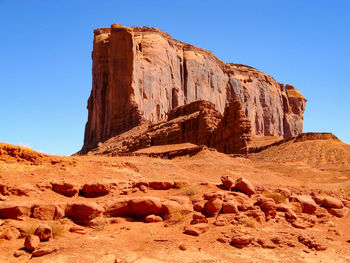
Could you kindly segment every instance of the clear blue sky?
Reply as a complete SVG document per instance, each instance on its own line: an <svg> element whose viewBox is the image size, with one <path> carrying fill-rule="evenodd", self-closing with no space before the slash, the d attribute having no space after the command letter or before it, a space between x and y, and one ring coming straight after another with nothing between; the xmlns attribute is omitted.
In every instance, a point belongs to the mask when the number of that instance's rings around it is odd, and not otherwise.
<svg viewBox="0 0 350 263"><path fill-rule="evenodd" d="M273 76L279 82L292 84L301 91L308 100L304 120L304 131L332 132L346 143L350 143L350 91L349 87L350 67L350 1L293 0L199 1L151 1L106 1L76 0L72 1L56 0L0 0L0 59L0 141L15 144L25 144L36 150L51 154L69 155L79 150L83 142L84 127L87 119L86 105L91 89L91 55L94 29L118 23L128 26L149 26L156 27L170 34L176 39L210 50L219 58L226 62L247 64Z"/></svg>

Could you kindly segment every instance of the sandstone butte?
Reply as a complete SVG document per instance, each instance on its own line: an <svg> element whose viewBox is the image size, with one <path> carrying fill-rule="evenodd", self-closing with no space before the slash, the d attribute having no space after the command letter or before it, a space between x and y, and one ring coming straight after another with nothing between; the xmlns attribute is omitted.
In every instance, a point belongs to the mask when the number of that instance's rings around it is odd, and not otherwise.
<svg viewBox="0 0 350 263"><path fill-rule="evenodd" d="M233 100L237 101L232 114L240 117L244 123L242 127L244 133L235 131L235 142L242 138L274 136L280 138L287 138L301 134L303 129L303 116L306 100L298 90L290 85L285 85L276 81L270 76L252 67L244 65L231 63L224 63L208 51L173 39L170 35L155 28L147 27L125 27L119 24L114 24L110 27L95 29L92 56L93 63L92 70L92 89L88 104L88 119L85 129L84 145L80 153L84 154L97 147L99 143L121 134L143 123L156 123L169 120L168 116L170 112L180 106L187 105L197 101L206 101L211 103L215 111L220 114L219 119L229 112L227 105ZM211 128L210 133L202 135L212 137L206 145L228 154L236 151L228 148L233 142L221 142L227 133L222 127L233 128L218 121ZM185 134L179 139L163 142L163 144L188 142L199 143L184 138L198 136ZM246 145L249 139L241 142L237 152ZM151 143L139 143L145 146L153 146L152 138L148 138ZM147 130L137 137L147 136Z"/></svg>

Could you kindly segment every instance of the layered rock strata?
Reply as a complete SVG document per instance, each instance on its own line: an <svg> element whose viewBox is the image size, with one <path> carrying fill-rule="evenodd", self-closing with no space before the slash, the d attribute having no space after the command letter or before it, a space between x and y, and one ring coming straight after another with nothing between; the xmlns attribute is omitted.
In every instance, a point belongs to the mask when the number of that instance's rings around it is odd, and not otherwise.
<svg viewBox="0 0 350 263"><path fill-rule="evenodd" d="M82 152L86 152L97 146L97 144L134 127L140 124L144 121L157 122L168 119L166 114L176 107L200 100L206 100L214 104L216 109L222 114L225 110L226 104L233 99L237 99L241 102L243 112L250 121L253 135L289 137L302 133L303 115L306 100L297 89L292 86L279 83L270 76L251 67L238 64L224 63L208 51L173 39L170 35L154 28L144 27L126 27L114 23L111 27L94 30L92 81L92 89L88 104L89 115L85 130L85 137Z"/></svg>
<svg viewBox="0 0 350 263"><path fill-rule="evenodd" d="M247 153L248 149L248 144L251 139L251 124L242 111L241 104L238 100L233 100L227 106L223 115L215 109L215 105L207 101L198 101L178 107L170 111L167 120L155 123L145 124L120 135L121 136L115 136L104 143L100 143L98 147L90 153L107 155L105 154L117 155L123 153L129 153L140 149L158 145L179 144L188 142L199 145L204 145L225 153Z"/></svg>

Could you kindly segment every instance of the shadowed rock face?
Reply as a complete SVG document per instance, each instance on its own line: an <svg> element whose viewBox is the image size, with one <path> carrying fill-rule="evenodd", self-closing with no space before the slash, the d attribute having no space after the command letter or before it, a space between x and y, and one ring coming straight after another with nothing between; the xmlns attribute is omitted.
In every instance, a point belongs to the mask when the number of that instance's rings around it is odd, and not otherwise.
<svg viewBox="0 0 350 263"><path fill-rule="evenodd" d="M225 63L218 59L210 52L182 42L175 40L169 35L155 28L143 27L124 27L114 23L110 28L95 29L94 45L92 54L93 64L92 77L93 85L90 97L88 101L88 121L86 125L83 153L95 147L98 143L138 125L144 121L156 122L168 119L166 114L176 107L200 100L205 100L213 103L218 111L223 114L227 103L235 98L241 102L243 112L250 122L253 135L291 137L301 133L306 99L292 86L278 83L270 76L251 67L238 64Z"/></svg>

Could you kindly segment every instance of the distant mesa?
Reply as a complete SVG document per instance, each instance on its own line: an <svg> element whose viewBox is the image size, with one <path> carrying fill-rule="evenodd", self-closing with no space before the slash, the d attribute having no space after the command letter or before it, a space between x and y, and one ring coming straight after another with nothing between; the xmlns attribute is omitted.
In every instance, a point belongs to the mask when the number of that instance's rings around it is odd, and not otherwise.
<svg viewBox="0 0 350 263"><path fill-rule="evenodd" d="M256 137L266 137L287 138L301 134L303 129L303 116L306 100L300 92L292 86L279 83L270 76L250 66L223 62L208 51L173 39L170 35L155 28L145 27L126 27L114 23L111 27L94 30L92 78L92 89L88 104L88 119L85 129L84 144L80 153L84 154L96 148L98 144L114 137L119 136L134 129L144 129L133 144L127 141L123 144L131 151L146 147L168 143L182 143L187 142L207 145L225 153L245 153L250 140Z"/></svg>

